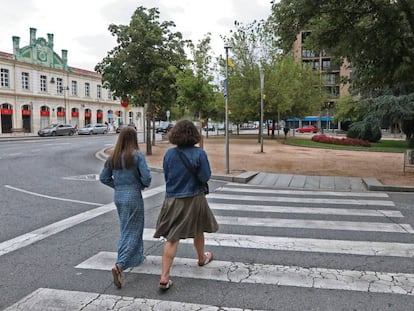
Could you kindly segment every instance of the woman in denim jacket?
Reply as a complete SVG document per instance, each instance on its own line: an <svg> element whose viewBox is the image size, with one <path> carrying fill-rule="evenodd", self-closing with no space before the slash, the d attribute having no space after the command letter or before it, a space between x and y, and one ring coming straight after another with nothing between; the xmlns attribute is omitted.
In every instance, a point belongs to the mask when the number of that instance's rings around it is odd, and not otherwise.
<svg viewBox="0 0 414 311"><path fill-rule="evenodd" d="M168 290L173 284L169 277L170 271L178 246L180 239L193 238L198 260L198 265L203 266L209 263L213 258L213 252L205 252L204 232L215 232L219 229L217 222L208 205L205 195L207 182L210 178L211 174L210 166L206 152L195 145L200 142L201 136L194 124L187 120L180 120L171 130L168 135L169 142L177 146L168 150L164 156L163 165L166 188L166 195L157 222L154 238L163 237L167 240L164 245L162 257L162 272L159 285L160 290Z"/></svg>
<svg viewBox="0 0 414 311"><path fill-rule="evenodd" d="M100 181L104 184L114 189L114 202L116 206L120 222L120 238L118 244L118 256L115 265L112 269L114 283L117 288L122 288L121 272L130 267L134 267L139 265L144 261L143 246L144 212L144 204L141 192L144 188L149 186L151 182L151 176L144 154L140 152L137 140L137 133L135 129L131 127L126 127L120 133L112 155L106 162L100 176Z"/></svg>

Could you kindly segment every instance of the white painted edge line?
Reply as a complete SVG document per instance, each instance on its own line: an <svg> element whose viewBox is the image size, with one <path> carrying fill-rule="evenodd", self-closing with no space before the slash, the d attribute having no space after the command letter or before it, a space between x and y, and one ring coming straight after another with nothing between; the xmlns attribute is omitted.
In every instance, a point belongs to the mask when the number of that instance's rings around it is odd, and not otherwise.
<svg viewBox="0 0 414 311"><path fill-rule="evenodd" d="M339 290L410 295L414 295L414 274L351 270L312 267L308 268L297 266L289 266L251 263L235 262L214 260L206 266L198 267L196 259L175 257L170 277L180 277L220 281L233 283L262 284L280 286L289 286L318 289ZM117 256L117 252L99 252L74 268L101 270L110 271ZM143 264L125 272L160 275L162 256L147 256Z"/></svg>
<svg viewBox="0 0 414 311"><path fill-rule="evenodd" d="M99 207L73 216L51 224L33 231L0 243L0 256L4 255L11 252L39 241L44 239L50 236L63 231L76 225L109 212L116 208L113 202ZM144 199L155 195L165 191L165 185L162 185L155 188L149 189L143 192L142 195ZM38 194L26 191L22 191L37 196ZM46 197L53 199L60 199L47 196ZM82 201L76 201L77 204ZM96 206L96 203L92 204Z"/></svg>
<svg viewBox="0 0 414 311"><path fill-rule="evenodd" d="M254 311L251 309L229 308L218 306L213 306L209 305L188 303L166 300L162 300L139 298L104 294L89 292L73 291L57 289L43 288L39 288L16 303L4 310L5 311L47 310L51 310L56 308L56 301L59 301L59 309L63 310L80 311L86 309L100 310L105 306L116 306L116 310L123 310L124 308L130 310L141 310L144 305L146 310L160 311L165 310L196 311Z"/></svg>
<svg viewBox="0 0 414 311"><path fill-rule="evenodd" d="M82 201L78 200L68 199L56 197L51 196L37 193L26 190L8 185L4 185L6 188L24 193L31 195L45 198L55 200L70 202L96 206L102 206L102 204L90 202Z"/></svg>

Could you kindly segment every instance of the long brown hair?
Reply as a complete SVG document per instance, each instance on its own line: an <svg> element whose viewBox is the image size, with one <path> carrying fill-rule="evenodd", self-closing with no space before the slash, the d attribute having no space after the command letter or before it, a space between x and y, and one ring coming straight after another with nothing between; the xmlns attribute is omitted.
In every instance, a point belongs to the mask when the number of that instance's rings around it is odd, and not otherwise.
<svg viewBox="0 0 414 311"><path fill-rule="evenodd" d="M133 159L134 151L139 149L136 130L133 128L128 126L121 130L116 144L114 148L113 153L110 159L111 163L112 169L122 169L122 158L125 162L125 168L130 168L134 165Z"/></svg>

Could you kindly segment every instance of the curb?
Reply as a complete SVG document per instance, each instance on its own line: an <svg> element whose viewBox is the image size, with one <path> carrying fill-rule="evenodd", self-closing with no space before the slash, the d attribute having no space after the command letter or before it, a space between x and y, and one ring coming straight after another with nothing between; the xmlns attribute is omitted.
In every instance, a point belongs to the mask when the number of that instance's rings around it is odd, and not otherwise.
<svg viewBox="0 0 414 311"><path fill-rule="evenodd" d="M368 190L373 191L398 192L414 192L414 187L406 186L404 186L384 185L375 178L362 178L363 183L365 184Z"/></svg>

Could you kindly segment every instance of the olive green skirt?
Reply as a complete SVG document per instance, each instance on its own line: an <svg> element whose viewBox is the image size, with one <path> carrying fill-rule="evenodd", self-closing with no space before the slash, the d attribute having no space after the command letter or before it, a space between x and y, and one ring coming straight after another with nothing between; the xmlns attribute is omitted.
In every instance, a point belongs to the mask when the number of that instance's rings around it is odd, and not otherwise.
<svg viewBox="0 0 414 311"><path fill-rule="evenodd" d="M158 217L154 238L164 237L169 241L176 241L180 239L193 238L205 232L210 233L218 231L218 224L209 206L204 194L199 194L193 197L181 198L165 198L165 199Z"/></svg>

